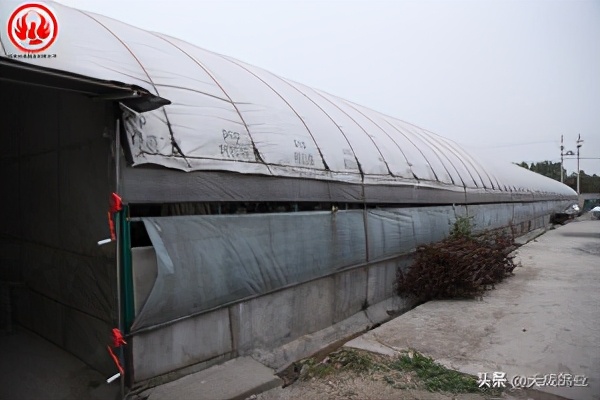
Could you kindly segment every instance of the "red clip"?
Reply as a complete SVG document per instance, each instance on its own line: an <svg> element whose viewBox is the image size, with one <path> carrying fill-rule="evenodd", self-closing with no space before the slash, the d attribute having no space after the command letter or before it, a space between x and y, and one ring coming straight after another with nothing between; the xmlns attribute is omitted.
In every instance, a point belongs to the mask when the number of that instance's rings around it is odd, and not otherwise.
<svg viewBox="0 0 600 400"><path fill-rule="evenodd" d="M123 206L122 205L122 200L120 196L115 193L111 193L110 206L110 211L111 213L115 213L122 210Z"/></svg>
<svg viewBox="0 0 600 400"><path fill-rule="evenodd" d="M127 344L127 343L124 339L122 334L119 329L115 328L112 331L112 341L113 347L117 348ZM110 355L122 376L126 375L125 374L124 369L119 360L119 359L112 350L111 346L107 345L107 349Z"/></svg>
<svg viewBox="0 0 600 400"><path fill-rule="evenodd" d="M110 205L108 213L108 220L111 240L116 240L116 236L114 220L113 215L118 212L122 210L123 206L121 197L115 193L112 193L110 199Z"/></svg>
<svg viewBox="0 0 600 400"><path fill-rule="evenodd" d="M122 334L119 329L115 328L112 331L113 347L119 347L123 345L126 345L127 343L124 339Z"/></svg>

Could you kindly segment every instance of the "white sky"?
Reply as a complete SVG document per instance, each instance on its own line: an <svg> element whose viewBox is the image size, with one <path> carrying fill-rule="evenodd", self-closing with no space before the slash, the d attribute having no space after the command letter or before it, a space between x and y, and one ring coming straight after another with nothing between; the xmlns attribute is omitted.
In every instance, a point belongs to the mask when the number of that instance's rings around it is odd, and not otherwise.
<svg viewBox="0 0 600 400"><path fill-rule="evenodd" d="M581 170L600 175L600 1L554 0L470 1L374 1L309 1L89 0L58 0L63 4L109 16L138 27L175 36L204 48L237 58L285 77L331 93L438 133L479 154L490 154L507 161L560 161L560 135L564 134L566 150L574 150L578 133L585 140L580 155L597 159L581 161ZM569 173L576 169L576 160L564 160Z"/></svg>

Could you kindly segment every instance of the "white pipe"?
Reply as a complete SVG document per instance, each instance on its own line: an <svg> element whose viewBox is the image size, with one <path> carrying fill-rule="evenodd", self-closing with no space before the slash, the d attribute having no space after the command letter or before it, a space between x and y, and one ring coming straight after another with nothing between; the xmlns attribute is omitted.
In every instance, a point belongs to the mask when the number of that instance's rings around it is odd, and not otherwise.
<svg viewBox="0 0 600 400"><path fill-rule="evenodd" d="M119 373L117 373L106 380L107 383L111 383L120 377L121 374Z"/></svg>
<svg viewBox="0 0 600 400"><path fill-rule="evenodd" d="M101 245L107 244L113 241L111 240L113 239L108 238L108 239L101 240L97 242L98 246L103 246Z"/></svg>

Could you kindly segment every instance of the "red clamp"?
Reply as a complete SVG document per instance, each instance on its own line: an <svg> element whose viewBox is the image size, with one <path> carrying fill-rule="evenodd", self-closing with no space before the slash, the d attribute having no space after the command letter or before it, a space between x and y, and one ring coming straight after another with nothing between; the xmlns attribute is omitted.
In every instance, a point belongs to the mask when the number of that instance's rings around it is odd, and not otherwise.
<svg viewBox="0 0 600 400"><path fill-rule="evenodd" d="M120 196L113 192L111 195L110 202L110 211L111 213L115 213L122 210L123 206L122 204L122 200Z"/></svg>
<svg viewBox="0 0 600 400"><path fill-rule="evenodd" d="M112 331L112 335L113 347L117 348L127 344L127 343L124 339L122 334L119 329L115 328ZM109 354L113 360L119 371L122 377L124 375L124 369L121 364L118 357L113 351L110 345L107 345L107 347Z"/></svg>
<svg viewBox="0 0 600 400"><path fill-rule="evenodd" d="M122 334L119 329L115 328L112 331L113 347L117 348L127 344L127 343L124 339Z"/></svg>
<svg viewBox="0 0 600 400"><path fill-rule="evenodd" d="M114 220L114 214L122 210L123 206L121 197L113 192L110 199L110 207L108 213L108 221L111 239L112 241L116 240L116 236Z"/></svg>

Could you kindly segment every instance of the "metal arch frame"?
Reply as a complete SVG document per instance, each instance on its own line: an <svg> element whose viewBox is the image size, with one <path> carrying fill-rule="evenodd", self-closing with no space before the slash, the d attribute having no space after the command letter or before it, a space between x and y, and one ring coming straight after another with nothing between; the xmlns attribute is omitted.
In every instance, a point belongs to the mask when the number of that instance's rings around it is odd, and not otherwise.
<svg viewBox="0 0 600 400"><path fill-rule="evenodd" d="M229 94L225 90L222 85L203 63L198 60L180 47L168 40L161 35L158 35L154 33L149 33L154 36L161 39L175 48L181 52L189 58L201 68L215 83L220 89L227 98L229 102L235 110L244 126L252 144L253 149L255 154L258 159L257 161L261 161L267 168L271 172L267 163L263 159L258 149L250 131L249 127L241 113L239 109Z"/></svg>
<svg viewBox="0 0 600 400"><path fill-rule="evenodd" d="M147 77L150 83L154 89L157 95L160 96L160 94L156 85L148 72L144 66L139 59L128 45L124 41L105 25L94 17L83 11L76 9L76 10L94 21L112 35L116 40L122 44L124 48L128 51L138 64L144 73ZM181 149L175 140L172 127L166 110L162 108L163 113L165 117L166 124L170 134L172 146L176 149L184 160L185 160L189 167L191 166L183 153Z"/></svg>

